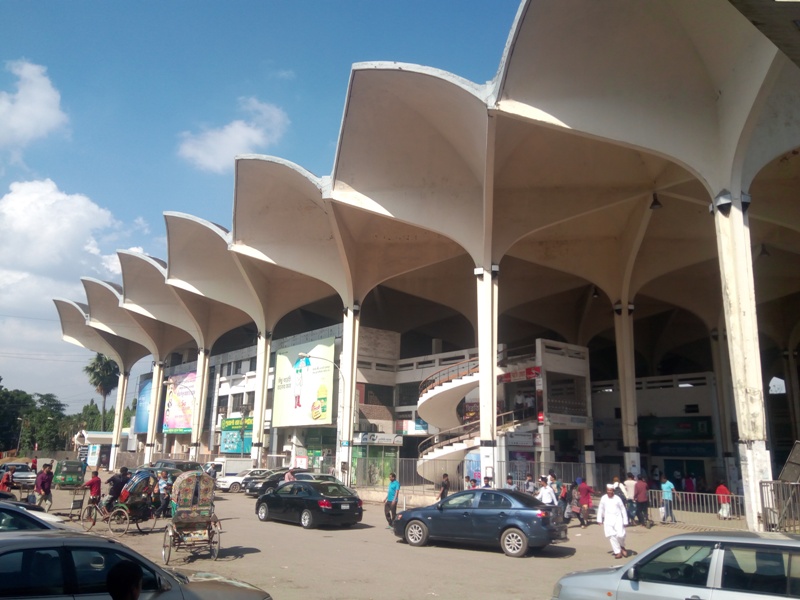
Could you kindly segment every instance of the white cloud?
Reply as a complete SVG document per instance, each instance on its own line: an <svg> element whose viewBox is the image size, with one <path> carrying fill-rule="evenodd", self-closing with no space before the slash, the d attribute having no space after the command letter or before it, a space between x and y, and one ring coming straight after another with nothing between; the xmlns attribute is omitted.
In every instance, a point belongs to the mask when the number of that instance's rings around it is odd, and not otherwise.
<svg viewBox="0 0 800 600"><path fill-rule="evenodd" d="M101 263L103 267L107 272L118 276L121 275L121 266L118 255L115 251L115 253L101 256ZM136 247L127 248L127 251L145 254L142 247L138 246Z"/></svg>
<svg viewBox="0 0 800 600"><path fill-rule="evenodd" d="M281 140L290 123L288 116L282 109L274 105L260 102L254 98L240 98L240 109L248 115L247 119L233 121L219 128L207 129L199 133L181 132L182 141L179 148L179 155L199 169L216 173L224 173L232 170L235 155L255 152L275 145Z"/></svg>
<svg viewBox="0 0 800 600"><path fill-rule="evenodd" d="M43 66L20 60L7 62L6 69L18 78L15 94L0 90L0 148L7 148L14 152L15 160L19 160L19 149L38 139L45 137L68 122L68 117L60 108L60 93L52 84Z"/></svg>
<svg viewBox="0 0 800 600"><path fill-rule="evenodd" d="M283 69L273 72L272 75L275 78L285 80L292 80L296 78L296 75L294 71L289 69Z"/></svg>

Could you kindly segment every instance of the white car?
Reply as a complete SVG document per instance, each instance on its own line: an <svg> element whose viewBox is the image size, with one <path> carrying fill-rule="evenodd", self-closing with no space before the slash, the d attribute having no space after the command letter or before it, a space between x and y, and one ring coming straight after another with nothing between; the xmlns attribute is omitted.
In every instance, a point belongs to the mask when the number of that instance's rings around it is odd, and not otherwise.
<svg viewBox="0 0 800 600"><path fill-rule="evenodd" d="M216 481L215 485L217 489L236 493L242 490L242 482L245 477L257 477L268 474L269 469L247 469L231 476L218 476L215 481Z"/></svg>
<svg viewBox="0 0 800 600"><path fill-rule="evenodd" d="M0 531L11 531L62 528L66 528L66 521L61 517L47 513L42 510L36 510L36 507L29 508L22 503L0 502Z"/></svg>

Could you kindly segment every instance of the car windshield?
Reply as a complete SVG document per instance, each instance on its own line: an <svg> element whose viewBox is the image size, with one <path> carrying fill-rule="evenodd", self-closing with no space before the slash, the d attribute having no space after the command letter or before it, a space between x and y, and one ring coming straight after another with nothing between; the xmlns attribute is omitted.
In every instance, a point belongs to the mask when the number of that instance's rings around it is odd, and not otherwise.
<svg viewBox="0 0 800 600"><path fill-rule="evenodd" d="M235 475L238 477L242 477L247 476L250 472L250 470L244 470Z"/></svg>
<svg viewBox="0 0 800 600"><path fill-rule="evenodd" d="M352 492L342 485L335 483L322 483L316 486L316 487L324 497L348 497L353 495Z"/></svg>
<svg viewBox="0 0 800 600"><path fill-rule="evenodd" d="M17 473L24 472L31 472L31 470L29 466L22 464L24 465L12 464L14 465L9 465L5 466L7 471L11 466L15 467Z"/></svg>

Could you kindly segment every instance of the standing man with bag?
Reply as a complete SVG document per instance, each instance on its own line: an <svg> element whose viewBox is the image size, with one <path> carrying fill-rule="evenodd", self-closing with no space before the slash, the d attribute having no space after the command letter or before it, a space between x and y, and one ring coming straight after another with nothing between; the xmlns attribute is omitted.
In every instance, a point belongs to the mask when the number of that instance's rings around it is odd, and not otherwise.
<svg viewBox="0 0 800 600"><path fill-rule="evenodd" d="M35 483L34 491L36 495L36 503L39 507L46 503L45 511L48 513L52 505L52 497L51 488L53 476L51 469L51 464L45 464L42 470L37 476Z"/></svg>

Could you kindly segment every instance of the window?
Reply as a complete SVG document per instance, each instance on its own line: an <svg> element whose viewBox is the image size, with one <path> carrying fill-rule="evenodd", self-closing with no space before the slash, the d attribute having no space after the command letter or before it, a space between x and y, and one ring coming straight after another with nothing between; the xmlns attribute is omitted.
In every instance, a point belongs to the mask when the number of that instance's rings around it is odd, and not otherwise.
<svg viewBox="0 0 800 600"><path fill-rule="evenodd" d="M706 586L713 548L711 544L694 543L670 546L644 563L638 566L638 576L641 581L693 586Z"/></svg>
<svg viewBox="0 0 800 600"><path fill-rule="evenodd" d="M480 509L490 508L493 509L501 509L499 508L507 509L512 507L511 502L504 496L500 494L492 492L482 492L478 507Z"/></svg>
<svg viewBox="0 0 800 600"><path fill-rule="evenodd" d="M475 492L471 492L448 498L440 504L444 510L451 509L457 509L472 508L473 500L475 496Z"/></svg>
<svg viewBox="0 0 800 600"><path fill-rule="evenodd" d="M232 401L230 408L231 412L238 412L242 411L244 394L242 393L236 393L231 395Z"/></svg>
<svg viewBox="0 0 800 600"><path fill-rule="evenodd" d="M249 359L249 368L248 370L252 372L256 371L257 365L257 357L253 357Z"/></svg>
<svg viewBox="0 0 800 600"><path fill-rule="evenodd" d="M724 549L723 569L721 585L722 589L760 594L797 596L800 589L800 551L790 552L779 548L761 547L729 546Z"/></svg>
<svg viewBox="0 0 800 600"><path fill-rule="evenodd" d="M235 374L241 374L242 372L242 367L243 361L239 360L240 361L235 361Z"/></svg>
<svg viewBox="0 0 800 600"><path fill-rule="evenodd" d="M28 530L47 529L46 525L39 521L19 512L0 507L0 531L23 530Z"/></svg>
<svg viewBox="0 0 800 600"><path fill-rule="evenodd" d="M7 598L16 598L65 595L64 582L61 557L57 549L44 549L38 548L9 552L0 556L0 597Z"/></svg>
<svg viewBox="0 0 800 600"><path fill-rule="evenodd" d="M78 594L89 594L104 593L106 589L106 579L109 570L120 561L128 560L137 563L143 570L142 591L154 591L158 589L158 582L155 573L131 557L113 549L99 548L72 548L71 553L75 567L78 590Z"/></svg>

